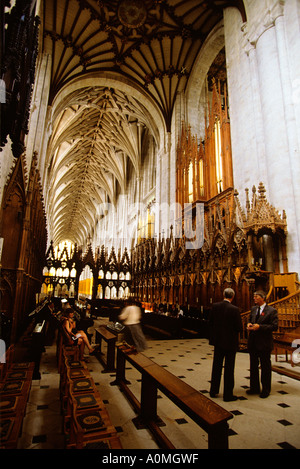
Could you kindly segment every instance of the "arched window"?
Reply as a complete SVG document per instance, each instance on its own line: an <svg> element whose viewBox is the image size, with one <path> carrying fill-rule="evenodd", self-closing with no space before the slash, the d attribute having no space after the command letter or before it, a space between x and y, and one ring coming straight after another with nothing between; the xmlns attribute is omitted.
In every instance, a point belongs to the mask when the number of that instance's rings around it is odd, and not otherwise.
<svg viewBox="0 0 300 469"><path fill-rule="evenodd" d="M76 269L74 267L71 271L70 276L73 278L75 278L77 273Z"/></svg>
<svg viewBox="0 0 300 469"><path fill-rule="evenodd" d="M97 298L102 299L103 299L103 290L102 285L99 284L98 287L97 294Z"/></svg>
<svg viewBox="0 0 300 469"><path fill-rule="evenodd" d="M58 277L62 277L63 272L61 267L59 267L56 272L56 274Z"/></svg>
<svg viewBox="0 0 300 469"><path fill-rule="evenodd" d="M87 265L86 265L81 273L79 281L79 286L78 293L84 297L92 298L93 277L93 274L91 268Z"/></svg>

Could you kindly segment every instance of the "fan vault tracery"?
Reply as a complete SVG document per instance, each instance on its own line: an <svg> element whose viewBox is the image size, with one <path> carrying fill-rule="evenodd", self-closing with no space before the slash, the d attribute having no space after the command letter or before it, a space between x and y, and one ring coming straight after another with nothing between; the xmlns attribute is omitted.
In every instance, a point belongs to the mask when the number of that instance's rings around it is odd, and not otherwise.
<svg viewBox="0 0 300 469"><path fill-rule="evenodd" d="M138 176L141 170L143 155L142 148L144 140L158 133L151 123L149 111L132 97L128 97L123 92L106 87L87 87L78 92L72 93L64 103L64 107L55 114L56 118L53 127L53 131L48 148L48 174L49 194L48 201L50 217L53 221L52 231L55 242L64 240L74 236L74 240L84 242L95 222L99 205L109 202L115 203L117 195L125 192L127 187L128 173L133 170Z"/></svg>
<svg viewBox="0 0 300 469"><path fill-rule="evenodd" d="M198 0L72 0L66 1L44 0L41 28L43 51L50 54L52 62L49 104L53 106L52 125L53 131L48 148L47 160L49 197L47 201L48 207L51 237L56 243L71 237L80 244L84 243L97 216L97 205L107 202L115 203L119 193L125 193L129 175L133 172L139 178L143 158L142 149L149 135L157 141L158 131L147 107L147 99L151 100L164 120L166 131L170 129L175 100L178 92L184 90L195 60L208 34L222 20L224 7L233 6L238 7L245 18L243 2L223 0L208 1ZM57 106L56 100L59 93L72 83L88 76L114 77L115 86L78 86ZM129 95L121 84L123 79L145 97L143 104Z"/></svg>
<svg viewBox="0 0 300 469"><path fill-rule="evenodd" d="M44 49L52 53L53 61L51 88L51 100L66 82L78 75L93 71L114 71L131 78L150 93L159 105L169 128L176 93L184 88L195 59L207 35L222 18L224 7L234 6L239 8L245 20L244 2L238 1L218 0L209 2L201 0L147 0L143 1L111 0L72 0L69 5L57 0L44 1L44 20L43 25Z"/></svg>

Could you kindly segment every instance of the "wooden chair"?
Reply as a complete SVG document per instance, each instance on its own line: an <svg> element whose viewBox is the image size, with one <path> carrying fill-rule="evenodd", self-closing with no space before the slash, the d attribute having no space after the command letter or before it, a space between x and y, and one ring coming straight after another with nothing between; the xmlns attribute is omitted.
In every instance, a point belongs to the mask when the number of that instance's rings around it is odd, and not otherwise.
<svg viewBox="0 0 300 469"><path fill-rule="evenodd" d="M1 427L0 438L0 448L9 449L16 449L17 447L18 439L22 432L23 421L26 411L26 407L30 392L34 367L34 363L9 363L6 373L0 387L0 423Z"/></svg>
<svg viewBox="0 0 300 469"><path fill-rule="evenodd" d="M70 431L71 420L73 417L73 410L76 406L77 416L89 410L98 409L104 410L105 408L104 404L101 398L100 394L94 385L88 391L84 391L74 392L73 383L69 383L69 391L65 401L64 426L64 433L69 435Z"/></svg>
<svg viewBox="0 0 300 469"><path fill-rule="evenodd" d="M68 349L64 347L62 353L63 355L60 372L60 382L59 387L62 410L64 410L64 404L68 389L68 372L70 377L73 372L73 379L83 377L89 376L89 373L87 369L86 363L77 359Z"/></svg>
<svg viewBox="0 0 300 469"><path fill-rule="evenodd" d="M0 402L0 420L6 416L11 415L9 416L15 415L18 413L23 413L23 416L24 415L26 407L26 400L25 396L20 396L5 394L7 395L3 394L0 397L1 401Z"/></svg>
<svg viewBox="0 0 300 469"><path fill-rule="evenodd" d="M23 380L19 379L21 380L8 380L1 384L0 391L0 397L5 395L18 396L24 396L26 399L26 403L28 399L31 386L31 381L27 380Z"/></svg>
<svg viewBox="0 0 300 469"><path fill-rule="evenodd" d="M17 449L18 439L21 434L22 430L23 414L21 413L17 413L14 415L4 415L0 417L1 432L0 435L0 449Z"/></svg>
<svg viewBox="0 0 300 469"><path fill-rule="evenodd" d="M82 395L96 395L97 391L96 387L93 380L90 376L86 376L88 377L71 380L73 379L67 380L66 387L67 391L63 397L62 406L64 418L63 421L64 429L64 433L69 433L69 423L72 417L73 401Z"/></svg>
<svg viewBox="0 0 300 469"><path fill-rule="evenodd" d="M111 439L111 444L117 445L117 433L115 428L111 423L109 416L106 409L96 408L87 410L83 412L78 412L78 405L74 402L71 422L70 423L70 438L66 449L81 449L87 445L102 442L103 445L106 440L106 445Z"/></svg>
<svg viewBox="0 0 300 469"><path fill-rule="evenodd" d="M61 399L65 399L64 398L68 393L68 386L72 379L73 380L82 378L86 378L90 377L90 374L86 367L85 363L83 361L82 363L82 367L78 368L70 368L67 363L64 368L64 372L61 374L60 385L60 391Z"/></svg>

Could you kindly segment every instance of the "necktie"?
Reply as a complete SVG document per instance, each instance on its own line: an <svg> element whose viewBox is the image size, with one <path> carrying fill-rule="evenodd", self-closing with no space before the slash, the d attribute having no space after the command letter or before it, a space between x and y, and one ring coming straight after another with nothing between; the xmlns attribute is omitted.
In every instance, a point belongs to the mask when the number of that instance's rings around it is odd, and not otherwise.
<svg viewBox="0 0 300 469"><path fill-rule="evenodd" d="M259 318L260 316L260 307L258 307L257 313L256 316L256 320L255 318L256 322Z"/></svg>

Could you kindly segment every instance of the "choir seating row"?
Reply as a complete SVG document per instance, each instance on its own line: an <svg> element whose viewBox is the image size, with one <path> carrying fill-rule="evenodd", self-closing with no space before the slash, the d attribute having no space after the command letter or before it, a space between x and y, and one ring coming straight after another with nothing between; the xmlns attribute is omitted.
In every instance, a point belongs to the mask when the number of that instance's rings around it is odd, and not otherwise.
<svg viewBox="0 0 300 469"><path fill-rule="evenodd" d="M121 449L122 447L115 428L112 424L104 403L85 362L78 360L75 347L62 345L62 355L60 371L60 391L61 407L63 418L63 429L66 439L66 449Z"/></svg>
<svg viewBox="0 0 300 469"><path fill-rule="evenodd" d="M70 353L71 349L74 357L74 359L78 360L79 354L79 348L77 344L72 341L70 337L67 333L61 321L55 318L55 319L57 323L57 340L56 355L59 374L63 368L63 347L67 347Z"/></svg>
<svg viewBox="0 0 300 469"><path fill-rule="evenodd" d="M26 409L31 387L35 363L33 362L14 362L15 346L11 345L6 352L5 356L4 363L1 363L0 372L1 379L0 386L0 449L17 449L19 437L21 436L22 432L23 420L26 414Z"/></svg>

